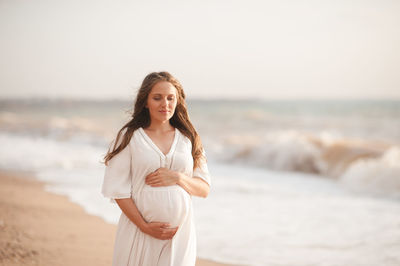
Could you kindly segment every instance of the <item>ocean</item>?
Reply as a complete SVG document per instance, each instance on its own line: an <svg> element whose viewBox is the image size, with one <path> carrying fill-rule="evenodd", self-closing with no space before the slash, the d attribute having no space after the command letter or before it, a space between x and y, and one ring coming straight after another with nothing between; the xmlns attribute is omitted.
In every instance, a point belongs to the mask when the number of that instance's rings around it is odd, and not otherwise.
<svg viewBox="0 0 400 266"><path fill-rule="evenodd" d="M203 141L212 178L212 189L207 199L193 197L198 241L198 253L200 257L228 263L248 265L329 266L400 265L400 101L390 100L373 101L369 100L299 100L295 101L239 100L188 100L189 114ZM109 223L116 223L120 213L117 205L111 203L100 194L104 168L101 162L113 137L130 116L132 101L109 100L31 99L27 100L0 100L0 167L4 169L34 171L39 179L46 182L46 190L67 196L72 201L82 206L88 213L99 216Z"/></svg>

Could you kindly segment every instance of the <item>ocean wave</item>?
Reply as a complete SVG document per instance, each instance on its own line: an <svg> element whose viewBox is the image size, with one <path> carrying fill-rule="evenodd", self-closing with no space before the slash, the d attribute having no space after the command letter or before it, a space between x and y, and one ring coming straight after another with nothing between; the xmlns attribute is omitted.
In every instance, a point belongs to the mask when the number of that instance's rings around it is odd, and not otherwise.
<svg viewBox="0 0 400 266"><path fill-rule="evenodd" d="M394 143L361 139L351 139L325 132L316 135L293 130L288 131L275 131L261 136L249 135L235 135L227 136L218 144L213 145L208 138L208 147L212 148L210 152L212 160L258 167L281 171L288 171L310 173L338 180L347 189L369 195L396 198L400 198L400 146Z"/></svg>
<svg viewBox="0 0 400 266"><path fill-rule="evenodd" d="M38 116L40 115L31 116L24 114L21 115L17 113L4 111L0 113L0 131L18 135L22 134L24 135L55 138L59 140L68 140L79 135L87 135L91 138L97 138L101 137L105 139L111 139L114 128L111 124L99 119L94 119L76 116L72 117L65 117L56 115L52 115ZM105 124L110 125L108 128Z"/></svg>
<svg viewBox="0 0 400 266"><path fill-rule="evenodd" d="M387 143L380 141L347 138L327 132L323 132L314 135L307 133L293 130L274 131L263 135L232 135L224 137L218 144L212 142L208 139L208 147L211 147L212 157L217 160L233 163L262 167L274 170L312 173L334 178L338 178L342 175L354 164L363 159L378 159L384 156L385 152L396 145L392 143Z"/></svg>
<svg viewBox="0 0 400 266"><path fill-rule="evenodd" d="M362 158L352 163L340 177L340 182L352 190L360 192L366 192L370 194L381 196L388 196L398 198L400 198L400 147L392 147L385 151L383 155L377 158Z"/></svg>
<svg viewBox="0 0 400 266"><path fill-rule="evenodd" d="M39 171L54 168L67 170L80 169L85 169L94 165L100 165L101 157L105 155L104 145L93 145L82 139L77 138L67 141L60 141L56 139L41 137L18 135L0 132L0 143L2 147L0 154L0 168L7 169L17 169L31 171Z"/></svg>
<svg viewBox="0 0 400 266"><path fill-rule="evenodd" d="M256 130L251 130L245 127L238 130L224 129L221 124L218 131L212 127L202 131L201 135L209 158L213 161L259 167L274 170L310 173L342 180L350 188L355 187L366 190L374 190L367 186L376 182L382 182L376 190L389 191L396 185L386 188L384 184L393 182L384 180L392 178L397 181L398 171L388 167L387 156L400 147L399 143L379 141L358 137L350 138L340 130L323 130L316 128L314 132L310 130L265 128L261 127ZM57 164L60 168L71 168L86 161L77 159L73 152L86 147L95 147L104 152L108 144L122 124L122 119L112 115L80 116L77 113L71 116L65 112L61 115L53 113L20 114L12 111L0 111L0 122L1 142L7 146L7 154L2 154L11 158L14 165L21 165L32 164L33 168L39 168ZM377 172L376 177L370 182L372 173L362 171L367 166ZM27 163L20 160L19 153L23 150L25 157L30 157ZM41 161L33 151L38 146L41 151ZM68 152L63 151L61 157L59 152L60 148L66 148ZM259 113L249 113L253 117L261 116ZM54 154L60 159L53 163ZM70 152L71 145L75 147ZM365 186L362 181L369 184ZM221 137L217 137L216 131ZM17 147L18 151L13 152Z"/></svg>

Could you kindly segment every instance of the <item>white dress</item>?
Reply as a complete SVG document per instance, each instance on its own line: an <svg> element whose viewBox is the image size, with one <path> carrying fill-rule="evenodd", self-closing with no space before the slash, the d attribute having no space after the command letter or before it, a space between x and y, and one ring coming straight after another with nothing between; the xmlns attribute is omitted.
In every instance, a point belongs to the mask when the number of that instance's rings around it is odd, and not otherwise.
<svg viewBox="0 0 400 266"><path fill-rule="evenodd" d="M210 184L210 178L207 165L204 161L198 168L193 170L193 159L191 153L192 145L189 139L176 128L174 138L169 153L165 156L141 127L134 132L130 142L123 150L111 159L105 169L104 179L101 193L115 203L115 199L132 198L143 217L148 222L168 222L173 227L180 226L173 238L169 240L159 240L144 233L122 212L119 220L114 247L113 266L194 266L196 258L196 237L193 216L191 196L183 188L178 185L159 187L152 187L145 184L145 177L150 173L161 167L167 168L184 173L188 176L201 178Z"/></svg>

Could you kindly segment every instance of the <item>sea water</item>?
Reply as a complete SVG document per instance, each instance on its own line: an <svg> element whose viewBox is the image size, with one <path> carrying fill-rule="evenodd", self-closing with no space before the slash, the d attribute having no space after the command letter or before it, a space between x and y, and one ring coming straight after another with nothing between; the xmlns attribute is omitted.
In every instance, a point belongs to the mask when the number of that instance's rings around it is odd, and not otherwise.
<svg viewBox="0 0 400 266"><path fill-rule="evenodd" d="M400 103L391 101L325 102L193 101L188 103L191 117L202 138L207 153L212 180L212 189L207 199L193 197L199 256L224 262L248 265L400 265L400 115ZM89 213L115 224L120 214L118 207L100 194L104 168L101 162L111 139L129 116L129 102L110 101L106 102L65 100L61 101L36 100L32 101L2 101L0 108L0 168L35 171L39 179L46 182L46 189L67 196L71 201L79 204Z"/></svg>

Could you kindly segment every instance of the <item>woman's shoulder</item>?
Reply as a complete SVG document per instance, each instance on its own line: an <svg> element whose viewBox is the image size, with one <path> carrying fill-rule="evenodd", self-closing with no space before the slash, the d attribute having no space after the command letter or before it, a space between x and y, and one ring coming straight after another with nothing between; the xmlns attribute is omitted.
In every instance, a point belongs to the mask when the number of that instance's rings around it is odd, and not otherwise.
<svg viewBox="0 0 400 266"><path fill-rule="evenodd" d="M119 138L118 139L117 146L120 145L124 138L128 137L127 134L128 130L126 129L122 131ZM131 144L133 139L136 138L137 135L139 131L138 129L135 129L132 134L129 140L128 145ZM111 142L113 146L114 144L117 140L118 135L116 135Z"/></svg>
<svg viewBox="0 0 400 266"><path fill-rule="evenodd" d="M179 141L183 143L184 145L188 145L191 146L192 144L191 140L179 129L177 129L178 133L180 136Z"/></svg>
<svg viewBox="0 0 400 266"><path fill-rule="evenodd" d="M132 134L131 140L131 144L133 144L135 141L140 140L141 136L142 138L142 133L140 132L144 129L142 127L138 127L140 128L135 129Z"/></svg>

